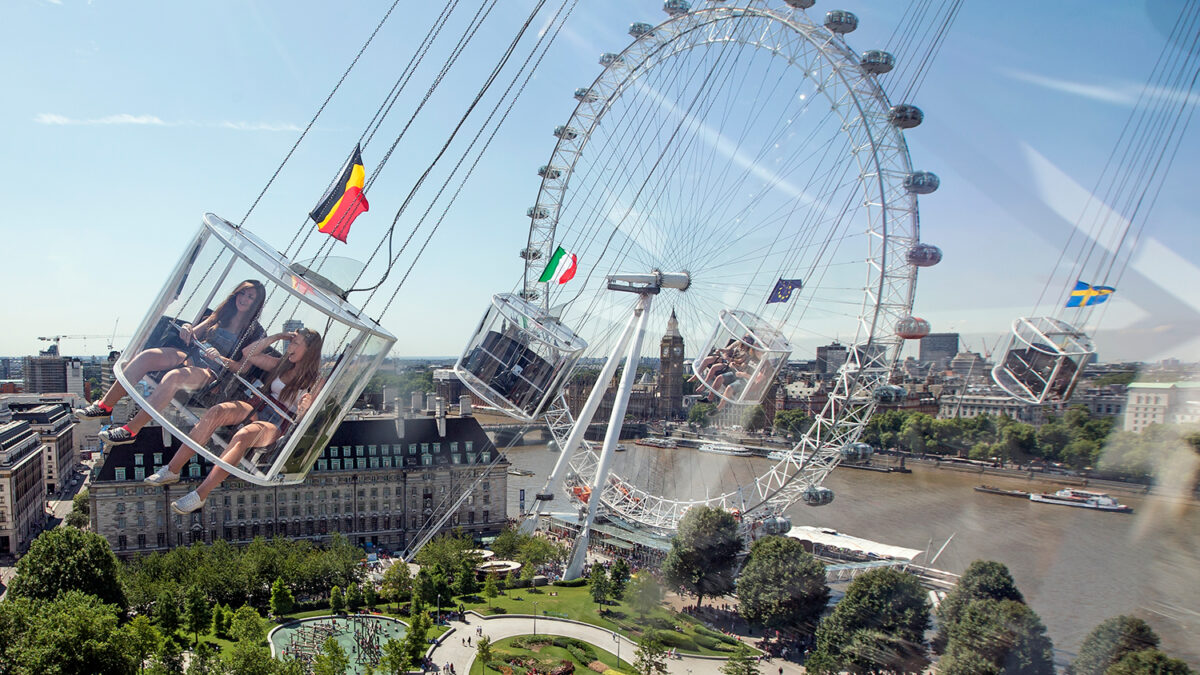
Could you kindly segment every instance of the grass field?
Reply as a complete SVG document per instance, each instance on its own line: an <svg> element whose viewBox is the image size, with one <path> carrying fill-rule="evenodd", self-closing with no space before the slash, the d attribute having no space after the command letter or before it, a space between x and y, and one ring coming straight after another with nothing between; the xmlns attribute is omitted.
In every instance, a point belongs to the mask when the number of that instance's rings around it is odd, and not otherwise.
<svg viewBox="0 0 1200 675"><path fill-rule="evenodd" d="M656 628L667 646L686 653L728 656L733 652L733 646L725 643L712 632L696 623L692 617L673 612L664 607L657 608L645 617L640 616L624 601L603 606L604 614L600 613L600 607L592 599L587 587L572 588L549 586L540 588L536 593L528 589L510 589L489 603L486 599L469 596L460 597L454 601L483 614L536 614L576 620L620 633L634 641L638 640L647 628Z"/></svg>
<svg viewBox="0 0 1200 675"><path fill-rule="evenodd" d="M546 670L564 660L574 662L576 675L599 674L589 668L589 663L584 663L565 648L549 644L531 649L514 646L513 642L521 638L514 637L498 641L493 645L493 662L506 660L506 657L520 657L534 659L547 665ZM614 654L593 646L598 660L602 662L609 668L618 670L623 673L630 673L632 669L628 658L621 658L619 669L617 658ZM483 671L483 675L505 675L500 671L487 667ZM479 675L481 666L476 666L469 675ZM524 672L518 668L516 672ZM547 642L552 638L547 637Z"/></svg>

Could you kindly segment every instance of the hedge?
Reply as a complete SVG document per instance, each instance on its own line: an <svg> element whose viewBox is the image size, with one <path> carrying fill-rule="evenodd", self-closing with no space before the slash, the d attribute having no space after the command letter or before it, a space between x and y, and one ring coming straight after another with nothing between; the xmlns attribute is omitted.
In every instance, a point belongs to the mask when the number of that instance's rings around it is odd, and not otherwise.
<svg viewBox="0 0 1200 675"><path fill-rule="evenodd" d="M589 579L584 577L571 580L562 580L554 581L552 585L560 587L579 587L587 585Z"/></svg>
<svg viewBox="0 0 1200 675"><path fill-rule="evenodd" d="M690 637L684 634L673 631L661 631L657 636L660 642L667 646L680 649L693 650L697 649L696 642Z"/></svg>

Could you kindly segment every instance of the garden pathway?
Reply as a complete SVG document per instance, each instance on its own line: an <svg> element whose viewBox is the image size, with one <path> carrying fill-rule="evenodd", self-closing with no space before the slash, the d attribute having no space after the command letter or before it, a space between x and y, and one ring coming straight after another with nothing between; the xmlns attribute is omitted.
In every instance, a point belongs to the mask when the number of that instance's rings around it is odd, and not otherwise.
<svg viewBox="0 0 1200 675"><path fill-rule="evenodd" d="M429 658L440 668L453 663L457 675L469 675L474 658L479 629L494 642L519 635L542 634L576 638L619 656L624 667L628 668L637 647L636 643L605 629L572 621L546 617L535 617L528 615L497 615L485 617L469 611L465 621L451 621L447 624L450 628L439 643L429 651ZM678 658L667 660L669 675L719 675L725 659L680 654ZM802 675L806 670L797 664L779 659L761 662L760 669L761 675ZM471 637L471 646L463 645L463 638Z"/></svg>

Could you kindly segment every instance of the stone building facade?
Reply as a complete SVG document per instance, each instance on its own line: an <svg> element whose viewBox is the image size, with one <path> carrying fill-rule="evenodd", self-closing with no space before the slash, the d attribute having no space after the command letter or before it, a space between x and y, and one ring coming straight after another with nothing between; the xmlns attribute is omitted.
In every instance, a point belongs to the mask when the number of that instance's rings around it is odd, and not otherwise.
<svg viewBox="0 0 1200 675"><path fill-rule="evenodd" d="M197 457L187 464L180 483L162 488L145 484L142 479L168 462L181 443L149 426L130 444L112 448L90 486L91 527L107 539L118 556L126 556L201 542L247 543L257 536L281 536L325 542L339 532L355 544L384 551L403 550L444 513L453 510L445 525L479 537L497 534L507 521L507 460L497 460L497 450L474 417L352 419L342 423L302 484L264 487L231 477L214 490L202 509L182 517L170 510L170 503L195 488L212 466Z"/></svg>
<svg viewBox="0 0 1200 675"><path fill-rule="evenodd" d="M8 556L25 552L32 541L45 526L46 520L42 449L38 432L34 430L28 421L18 420L0 424L0 556Z"/></svg>
<svg viewBox="0 0 1200 675"><path fill-rule="evenodd" d="M17 404L11 407L13 419L27 421L38 435L43 446L43 453L45 494L50 495L62 490L64 481L71 476L73 468L79 459L74 438L75 422L68 403L35 403L31 404Z"/></svg>

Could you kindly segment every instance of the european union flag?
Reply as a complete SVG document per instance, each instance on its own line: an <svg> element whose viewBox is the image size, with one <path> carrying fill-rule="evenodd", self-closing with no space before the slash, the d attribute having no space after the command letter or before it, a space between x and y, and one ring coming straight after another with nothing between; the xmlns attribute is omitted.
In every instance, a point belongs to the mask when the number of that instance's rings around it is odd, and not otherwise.
<svg viewBox="0 0 1200 675"><path fill-rule="evenodd" d="M1075 307L1096 305L1105 302L1111 294L1115 292L1115 288L1103 286L1095 286L1078 280L1066 304L1066 307Z"/></svg>
<svg viewBox="0 0 1200 675"><path fill-rule="evenodd" d="M793 290L798 290L802 288L802 280L798 279L781 279L776 284L767 301L767 304L783 302L787 302L790 300Z"/></svg>

